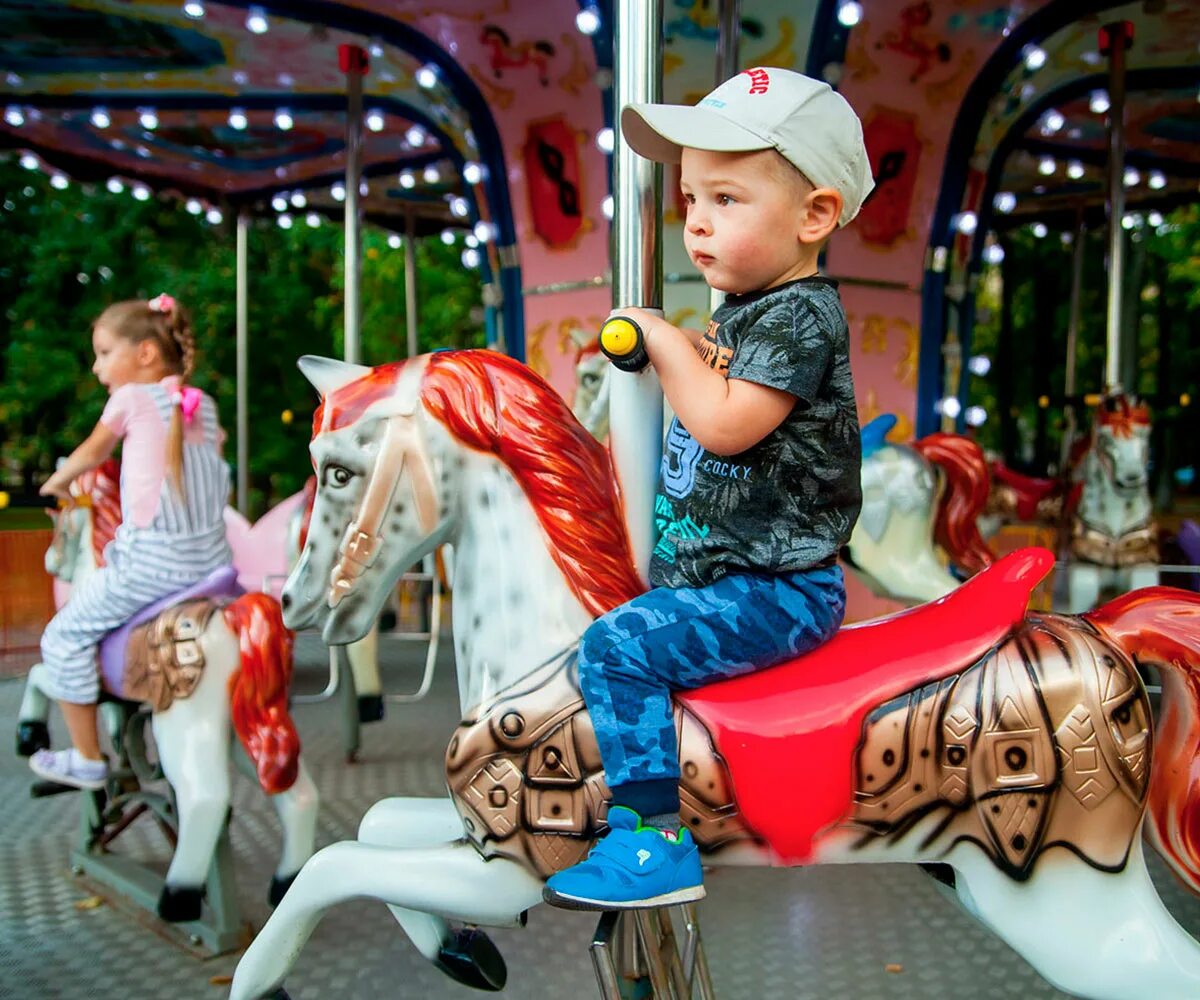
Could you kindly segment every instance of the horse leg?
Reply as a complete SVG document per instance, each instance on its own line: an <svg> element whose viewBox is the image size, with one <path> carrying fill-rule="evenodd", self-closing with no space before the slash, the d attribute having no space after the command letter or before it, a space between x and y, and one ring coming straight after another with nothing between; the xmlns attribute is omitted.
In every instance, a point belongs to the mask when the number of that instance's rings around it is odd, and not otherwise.
<svg viewBox="0 0 1200 1000"><path fill-rule="evenodd" d="M375 899L408 910L438 914L457 921L503 926L517 924L522 912L541 901L542 883L530 870L506 858L483 859L472 845L462 841L426 848L394 848L356 842L341 842L322 849L307 864L238 964L231 990L231 1000L255 1000L277 989L326 909L351 898Z"/></svg>
<svg viewBox="0 0 1200 1000"><path fill-rule="evenodd" d="M1157 564L1141 564L1130 567L1129 572L1129 583L1128 590L1134 590L1159 585L1159 574Z"/></svg>
<svg viewBox="0 0 1200 1000"><path fill-rule="evenodd" d="M16 751L19 756L30 757L39 749L48 749L50 745L48 722L50 701L39 685L39 681L46 671L44 664L38 663L32 667L28 675L19 711L16 738Z"/></svg>
<svg viewBox="0 0 1200 1000"><path fill-rule="evenodd" d="M453 929L439 916L390 904L389 909L420 953L453 979L466 985L485 990L503 989L507 973L503 957L485 932L476 928ZM450 799L391 798L376 803L364 816L358 831L358 840L362 843L394 847L431 847L452 842L462 837L462 822Z"/></svg>
<svg viewBox="0 0 1200 1000"><path fill-rule="evenodd" d="M163 919L174 922L199 919L206 880L220 834L227 820L230 800L230 757L231 727L227 683L241 659L236 640L218 614L200 639L206 665L200 680L190 697L175 701L167 710L153 715L152 726L163 771L175 794L179 819L178 840L157 909Z"/></svg>
<svg viewBox="0 0 1200 1000"><path fill-rule="evenodd" d="M1094 1000L1137 1000L1149 996L1161 1000L1178 1000L1200 996L1200 947L1173 919L1157 895L1145 867L1141 837L1135 837L1124 869L1116 873L1102 872L1065 850L1053 850L1039 859L1031 877L1022 883L1001 872L979 849L963 844L946 858L957 871L956 887L963 905L1017 951L1050 983L1069 993Z"/></svg>
<svg viewBox="0 0 1200 1000"><path fill-rule="evenodd" d="M298 773L295 781L290 788L271 797L283 830L283 844L280 859L269 889L269 900L272 905L278 905L304 864L313 854L319 798L317 789L302 759L298 763Z"/></svg>
<svg viewBox="0 0 1200 1000"><path fill-rule="evenodd" d="M1075 562L1068 566L1068 614L1082 614L1095 608L1099 599L1101 588L1101 568L1087 563Z"/></svg>
<svg viewBox="0 0 1200 1000"><path fill-rule="evenodd" d="M345 647L346 655L357 696L357 713L359 722L366 723L384 718L384 706L378 660L378 623L363 638Z"/></svg>

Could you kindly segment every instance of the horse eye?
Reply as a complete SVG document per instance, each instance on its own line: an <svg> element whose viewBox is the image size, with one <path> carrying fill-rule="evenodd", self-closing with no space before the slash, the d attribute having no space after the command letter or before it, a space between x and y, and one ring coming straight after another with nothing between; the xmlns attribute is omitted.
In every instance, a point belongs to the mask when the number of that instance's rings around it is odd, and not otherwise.
<svg viewBox="0 0 1200 1000"><path fill-rule="evenodd" d="M333 465L327 470L326 481L337 487L343 487L347 485L353 477L353 473L349 470L341 466Z"/></svg>
<svg viewBox="0 0 1200 1000"><path fill-rule="evenodd" d="M599 381L599 377L593 373L589 373L582 376L581 382L584 387L589 388L593 386Z"/></svg>

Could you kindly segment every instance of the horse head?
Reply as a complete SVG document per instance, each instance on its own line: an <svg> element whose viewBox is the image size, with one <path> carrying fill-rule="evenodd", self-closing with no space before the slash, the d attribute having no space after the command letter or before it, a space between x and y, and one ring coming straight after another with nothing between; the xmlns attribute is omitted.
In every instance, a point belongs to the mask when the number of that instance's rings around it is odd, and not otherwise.
<svg viewBox="0 0 1200 1000"><path fill-rule="evenodd" d="M56 509L49 511L54 526L52 542L45 555L44 564L48 573L65 583L76 583L86 572L104 565L104 547L112 540L121 521L120 495L119 490L120 468L118 461L108 459L95 469L82 474L69 484L70 499L59 499Z"/></svg>
<svg viewBox="0 0 1200 1000"><path fill-rule="evenodd" d="M1134 397L1119 394L1106 398L1096 410L1093 448L1100 467L1119 495L1129 494L1145 488L1148 481L1149 445L1151 422L1148 408Z"/></svg>
<svg viewBox="0 0 1200 1000"><path fill-rule="evenodd" d="M322 397L315 415L310 452L318 484L302 552L284 587L281 600L288 628L319 627L326 643L339 644L355 641L367 633L400 575L439 543L456 496L453 464L448 461L444 430L429 415L419 398L428 357L370 368L307 355L299 361L300 368Z"/></svg>
<svg viewBox="0 0 1200 1000"><path fill-rule="evenodd" d="M46 510L53 523L52 541L45 554L44 563L47 573L66 583L73 582L79 558L82 538L86 529L90 524L90 509L72 500L60 499L57 507Z"/></svg>

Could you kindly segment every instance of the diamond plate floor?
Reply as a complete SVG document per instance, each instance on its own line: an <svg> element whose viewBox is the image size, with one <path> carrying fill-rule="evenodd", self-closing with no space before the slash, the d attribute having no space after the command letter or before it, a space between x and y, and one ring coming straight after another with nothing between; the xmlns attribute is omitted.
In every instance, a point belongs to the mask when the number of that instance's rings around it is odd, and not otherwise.
<svg viewBox="0 0 1200 1000"><path fill-rule="evenodd" d="M1065 996L1046 985L1018 956L941 895L932 881L910 866L887 865L787 871L729 870L712 873L700 915L717 994L723 1000L788 1000L956 998L1045 998ZM0 997L43 1000L113 997L128 1000L224 998L237 955L201 961L161 938L135 917L107 906L81 910L76 904L90 894L69 872L67 861L79 816L73 795L33 801L28 797L29 771L5 742L0 761L0 882ZM416 705L389 706L387 719L364 728L360 763L344 765L334 703L297 706L295 713L309 766L323 796L318 845L352 837L360 816L375 800L395 794L434 795L443 793L442 752L458 714L453 670L444 662L428 699ZM450 982L421 959L380 905L356 901L331 910L309 941L286 984L294 1000L389 998L464 998L481 995ZM491 931L509 966L509 984L501 997L582 999L597 995L587 947L596 917L539 907L524 930ZM233 840L242 915L259 927L269 913L264 897L279 843L274 813L256 787L239 775L235 780ZM393 641L383 645L386 683L394 691L416 687L421 649ZM1185 894L1155 859L1154 874L1169 907L1193 934L1200 934L1200 902ZM323 686L327 655L315 641L302 636L297 651L299 688L314 692ZM151 824L139 821L121 839L122 851L165 859L164 844ZM15 720L22 681L0 680L0 719Z"/></svg>

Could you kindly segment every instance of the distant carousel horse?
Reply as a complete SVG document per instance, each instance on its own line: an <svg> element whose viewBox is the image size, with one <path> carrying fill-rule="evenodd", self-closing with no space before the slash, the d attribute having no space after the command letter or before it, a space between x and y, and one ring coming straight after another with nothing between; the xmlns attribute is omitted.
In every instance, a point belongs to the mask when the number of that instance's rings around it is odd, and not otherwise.
<svg viewBox="0 0 1200 1000"><path fill-rule="evenodd" d="M233 569L222 569L195 586L152 605L101 642L100 663L102 687L109 696L148 704L160 766L173 791L178 822L177 841L158 904L158 915L170 922L198 920L206 880L230 806L229 768L232 734L236 734L256 768L258 781L276 808L284 833L283 848L268 896L276 904L312 853L318 803L317 790L301 760L299 738L289 714L287 700L292 667L291 637L283 624L277 601L264 593L241 594ZM55 513L54 540L46 555L47 572L76 585L103 563L103 550L121 521L117 462L110 461L72 483L73 500ZM17 748L24 757L50 745L48 728L49 700L40 686L46 668L38 663L30 672L19 714ZM114 773L109 790L110 801L127 792Z"/></svg>
<svg viewBox="0 0 1200 1000"><path fill-rule="evenodd" d="M1093 608L1103 593L1125 591L1158 583L1159 551L1157 529L1154 521L1148 474L1151 421L1148 407L1125 394L1106 397L1095 410L1090 444L1080 466L1081 493L1071 521L1070 548L1072 557L1068 571L1070 610L1078 613Z"/></svg>
<svg viewBox="0 0 1200 1000"><path fill-rule="evenodd" d="M934 604L843 630L828 645L791 663L679 695L682 814L710 864L784 865L878 861L943 862L955 869L958 899L1056 986L1093 999L1200 996L1200 947L1171 919L1147 877L1140 836L1149 799L1152 836L1189 886L1200 883L1200 851L1189 831L1198 791L1200 596L1164 587L1134 593L1082 618L1025 614L1029 592L1053 562L1048 551L1015 552ZM633 566L608 456L542 379L498 352L446 352L372 369L308 357L300 365L322 396L310 449L320 477L312 533L282 596L291 626L320 626L327 643L351 642L369 629L397 574L445 539L456 544L455 644L463 719L446 750L449 799L394 798L377 803L362 820L358 841L334 844L314 855L238 965L232 1000L252 1000L276 990L326 909L353 896L384 901L421 952L444 968L455 939L445 921L512 927L542 899L543 878L583 857L603 827L608 796L590 723L575 680L576 642L593 618L643 590ZM503 985L503 967L493 947L457 952L456 977L485 988ZM1134 659L1165 670L1165 713L1152 764L1149 704Z"/></svg>
<svg viewBox="0 0 1200 1000"><path fill-rule="evenodd" d="M981 447L961 434L935 433L903 445L888 443L885 438L897 419L887 413L876 418L862 428L862 509L846 550L847 561L878 593L910 602L932 601L952 591L963 579L993 563L994 557L976 528L976 520L986 504L989 482L987 466ZM949 562L962 575L956 576L946 567Z"/></svg>

